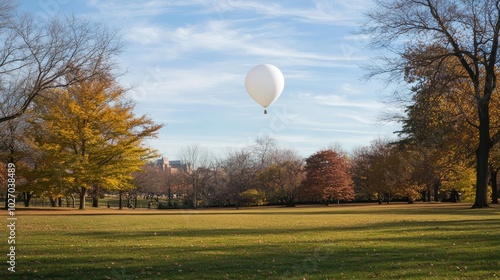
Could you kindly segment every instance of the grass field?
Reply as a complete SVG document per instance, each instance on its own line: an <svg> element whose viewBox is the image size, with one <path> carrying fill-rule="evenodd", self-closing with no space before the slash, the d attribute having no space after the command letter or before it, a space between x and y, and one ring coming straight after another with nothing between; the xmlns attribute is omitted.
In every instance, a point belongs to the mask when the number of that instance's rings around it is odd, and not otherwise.
<svg viewBox="0 0 500 280"><path fill-rule="evenodd" d="M367 279L500 279L500 208L471 210L468 204L401 204L396 205L374 205L319 207L186 210L62 210L17 210L16 239L16 273L9 272L5 263L0 274L0 279ZM3 225L1 250L6 261L8 228ZM4 223L8 225L6 211L1 211Z"/></svg>

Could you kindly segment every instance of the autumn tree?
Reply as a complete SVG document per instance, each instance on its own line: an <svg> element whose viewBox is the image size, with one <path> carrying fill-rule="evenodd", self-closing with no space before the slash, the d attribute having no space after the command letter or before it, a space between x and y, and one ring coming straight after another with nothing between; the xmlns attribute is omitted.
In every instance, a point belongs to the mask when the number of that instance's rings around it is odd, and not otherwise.
<svg viewBox="0 0 500 280"><path fill-rule="evenodd" d="M320 199L328 203L334 200L339 200L348 201L354 199L354 187L351 179L349 162L346 154L339 150L325 149L317 152L308 158L307 157L305 167L306 177L303 182L302 193L302 197L308 199L316 200Z"/></svg>
<svg viewBox="0 0 500 280"><path fill-rule="evenodd" d="M474 115L469 123L473 128L478 141L475 149L476 163L476 192L474 208L488 207L487 196L489 153L494 144L500 141L500 128L491 126L492 99L497 98L496 90L498 59L499 54L498 47L500 35L500 4L495 0L474 1L470 0L433 0L419 1L397 0L375 0L377 8L368 13L369 21L363 30L373 39L373 46L390 49L392 53L397 53L400 57L384 57L385 63L373 69L372 75L390 73L393 79L398 79L409 71L417 72L432 71L432 75L427 75L430 79L420 80L426 84L445 83L450 85L449 89L454 90L457 84L469 92L466 99L473 104ZM454 72L449 72L445 65L458 65ZM419 81L413 80L411 85L420 86ZM451 75L442 75L447 72L455 74Z"/></svg>
<svg viewBox="0 0 500 280"><path fill-rule="evenodd" d="M399 132L403 139L399 142L412 150L411 155L415 156L419 155L425 158L420 165L422 170L421 175L428 178L433 173L435 199L438 198L436 189L441 182L445 182L444 192L455 192L454 187L448 186L468 181L457 175L457 170L468 170L474 166L474 154L479 140L475 132L475 127L478 123L475 119L475 103L471 99L470 86L462 81L459 77L463 75L457 62L447 60L446 64L431 63L425 67L408 70L405 75L408 82L413 82L419 85L412 88L413 95L411 100L412 104L406 107L406 115L400 119L403 129ZM500 98L492 98L491 103L491 120L490 124L492 129L500 127L499 109L500 105ZM494 169L495 157L489 157L490 172ZM433 69L440 66L439 79ZM469 196L470 192L467 188L463 193ZM439 49L433 49L434 53L443 51Z"/></svg>
<svg viewBox="0 0 500 280"><path fill-rule="evenodd" d="M21 127L23 121L16 123L15 119L31 108L32 102L42 93L49 90L60 88L79 82L108 71L113 68L113 60L120 51L121 47L121 41L119 33L105 25L72 16L47 19L31 14L18 12L16 2L9 0L0 0L0 123L9 122L6 126L10 129L14 127ZM25 164L17 160L23 157L24 150L16 150L10 149L9 161ZM22 131L9 131L11 140L14 135L22 135ZM25 192L25 202L29 202L31 192ZM86 69L78 75L74 75L76 69ZM67 79L72 72L72 79ZM25 170L30 167L20 169Z"/></svg>
<svg viewBox="0 0 500 280"><path fill-rule="evenodd" d="M43 102L37 102L37 108L32 118L33 134L33 142L44 160L43 165L34 172L41 184L53 189L56 185L76 192L80 198L80 210L85 208L85 199L89 189L100 188L105 188L109 190L121 190L131 187L132 174L140 169L145 163L147 159L154 155L154 151L145 146L144 140L155 136L157 132L162 126L156 124L146 116L136 116L133 111L134 105L126 98L125 91L116 81L112 74L92 77L94 78L67 87L63 89L55 89L44 94ZM72 76L67 79L72 80Z"/></svg>
<svg viewBox="0 0 500 280"><path fill-rule="evenodd" d="M293 207L297 201L301 185L304 178L304 161L295 151L286 149L284 150L278 150L273 157L273 163L269 166L257 172L257 179L267 194L269 200L284 204L289 207Z"/></svg>
<svg viewBox="0 0 500 280"><path fill-rule="evenodd" d="M361 148L355 151L351 161L353 180L356 185L356 190L365 194L369 200L375 195L380 204L383 201L389 202L391 197L395 191L391 182L391 178L397 175L395 171L389 169L388 159L390 158L391 152L391 146L389 140L378 139L371 142L370 146Z"/></svg>
<svg viewBox="0 0 500 280"><path fill-rule="evenodd" d="M369 187L370 185L368 179L370 174L371 160L370 152L368 146L358 148L353 151L350 158L351 160L351 174L354 186L356 197L356 199L365 200L371 201L373 197L373 193Z"/></svg>
<svg viewBox="0 0 500 280"><path fill-rule="evenodd" d="M421 146L415 146L408 144L403 146L405 150L403 153L407 163L411 166L411 183L419 189L422 194L422 200L429 202L433 200L435 201L439 201L439 192L443 177L443 173L449 165L445 165L442 161L442 156L441 158L442 151L437 150L434 148L429 148Z"/></svg>
<svg viewBox="0 0 500 280"><path fill-rule="evenodd" d="M422 198L424 192L428 192L435 181L435 174L432 163L427 161L429 159L426 155L425 151L412 150L410 146L393 144L386 160L387 166L386 176L391 188L396 196L407 199L408 203L411 203Z"/></svg>

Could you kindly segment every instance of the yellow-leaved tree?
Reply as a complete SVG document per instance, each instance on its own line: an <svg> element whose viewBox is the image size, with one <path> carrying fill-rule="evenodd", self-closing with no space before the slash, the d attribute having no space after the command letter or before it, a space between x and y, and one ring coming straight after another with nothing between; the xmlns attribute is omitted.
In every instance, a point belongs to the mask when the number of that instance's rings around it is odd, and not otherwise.
<svg viewBox="0 0 500 280"><path fill-rule="evenodd" d="M144 140L156 136L162 125L156 124L146 116L136 116L133 111L134 105L126 96L126 90L119 85L111 74L99 76L63 89L58 89L44 93L45 98L38 100L30 121L33 128L32 143L37 152L36 165L31 175L35 188L41 188L52 196L59 196L69 192L78 194L80 200L79 209L85 209L85 197L89 191L100 188L110 190L124 190L131 188L132 174L140 170L147 160L155 156L155 151L145 145Z"/></svg>

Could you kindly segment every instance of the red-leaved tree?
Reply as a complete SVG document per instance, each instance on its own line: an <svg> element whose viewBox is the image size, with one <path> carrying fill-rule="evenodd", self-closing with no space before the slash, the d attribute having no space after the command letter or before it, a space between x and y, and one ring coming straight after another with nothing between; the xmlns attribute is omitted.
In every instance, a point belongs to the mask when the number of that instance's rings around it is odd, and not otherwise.
<svg viewBox="0 0 500 280"><path fill-rule="evenodd" d="M321 200L328 204L334 200L339 200L346 201L353 200L355 196L354 187L349 170L349 163L346 155L342 152L335 149L325 149L317 152L307 159L305 169L306 173L306 177L303 182L302 193L302 198L309 200Z"/></svg>

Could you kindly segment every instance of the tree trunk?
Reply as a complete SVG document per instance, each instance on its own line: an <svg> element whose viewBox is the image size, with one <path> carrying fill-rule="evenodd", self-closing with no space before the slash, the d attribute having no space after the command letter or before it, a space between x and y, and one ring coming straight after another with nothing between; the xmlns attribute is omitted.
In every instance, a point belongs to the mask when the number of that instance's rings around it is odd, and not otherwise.
<svg viewBox="0 0 500 280"><path fill-rule="evenodd" d="M80 193L79 194L80 198L80 202L79 209L81 210L85 209L85 201L87 189L86 187L81 187Z"/></svg>
<svg viewBox="0 0 500 280"><path fill-rule="evenodd" d="M434 200L435 202L439 202L439 193L440 183L436 181L434 184Z"/></svg>
<svg viewBox="0 0 500 280"><path fill-rule="evenodd" d="M498 193L497 178L499 170L497 169L493 169L492 167L491 171L491 175L490 173L491 178L492 198L492 204L497 204L499 203L498 198Z"/></svg>
<svg viewBox="0 0 500 280"><path fill-rule="evenodd" d="M169 185L168 190L168 206L170 207L172 206L171 201L171 188Z"/></svg>
<svg viewBox="0 0 500 280"><path fill-rule="evenodd" d="M198 193L196 189L196 186L194 189L194 201L193 201L194 203L193 206L195 210L198 206Z"/></svg>
<svg viewBox="0 0 500 280"><path fill-rule="evenodd" d="M53 197L49 197L50 203L51 203L51 207L56 207L56 206L57 200L56 202L57 198L54 199Z"/></svg>
<svg viewBox="0 0 500 280"><path fill-rule="evenodd" d="M94 184L92 191L92 207L98 208L99 206L99 186L95 186Z"/></svg>
<svg viewBox="0 0 500 280"><path fill-rule="evenodd" d="M71 198L72 208L75 208L75 196L74 198L73 194L69 197Z"/></svg>
<svg viewBox="0 0 500 280"><path fill-rule="evenodd" d="M123 209L122 200L122 191L119 191L119 210L122 210Z"/></svg>
<svg viewBox="0 0 500 280"><path fill-rule="evenodd" d="M483 105L479 111L479 118L480 122L479 129L479 145L476 151L476 159L477 163L476 168L476 193L475 202L472 208L482 208L489 207L487 200L488 174L488 166L489 154L491 146L491 141L489 131L489 115L487 106Z"/></svg>
<svg viewBox="0 0 500 280"><path fill-rule="evenodd" d="M99 199L97 195L93 195L95 196L92 196L92 207L98 208L99 206Z"/></svg>
<svg viewBox="0 0 500 280"><path fill-rule="evenodd" d="M29 192L25 192L23 193L24 199L24 205L25 207L29 207L30 206L30 202L33 194Z"/></svg>
<svg viewBox="0 0 500 280"><path fill-rule="evenodd" d="M193 187L194 192L194 196L193 207L195 210L197 207L197 192L196 187Z"/></svg>

